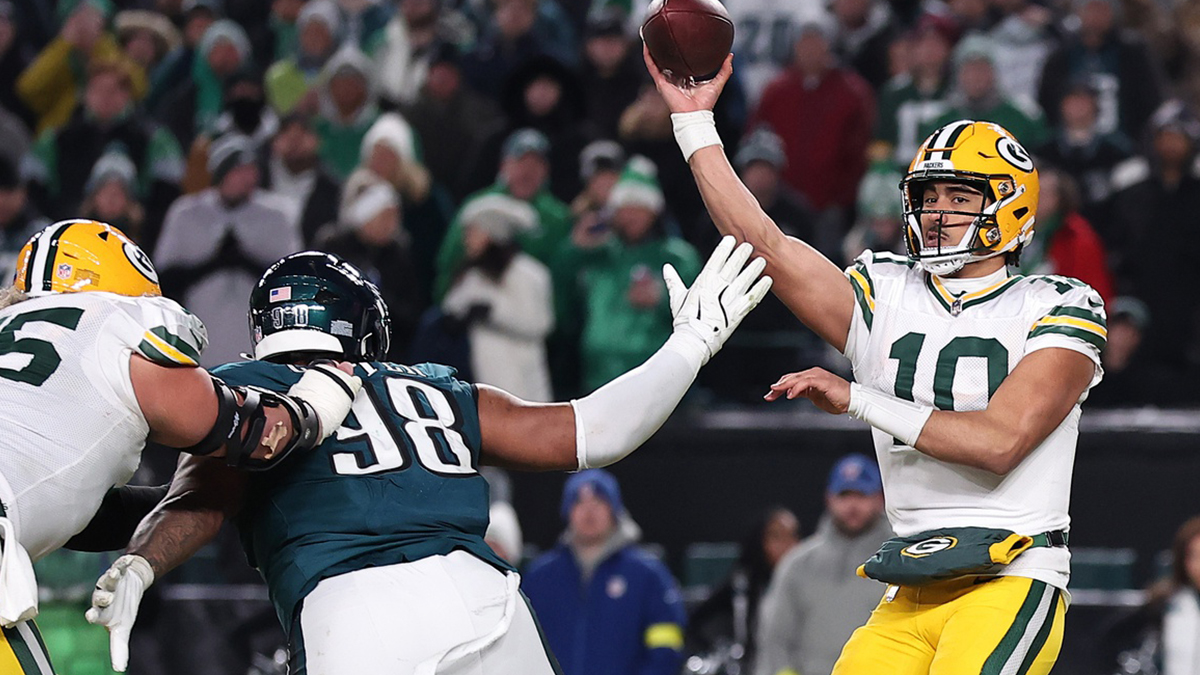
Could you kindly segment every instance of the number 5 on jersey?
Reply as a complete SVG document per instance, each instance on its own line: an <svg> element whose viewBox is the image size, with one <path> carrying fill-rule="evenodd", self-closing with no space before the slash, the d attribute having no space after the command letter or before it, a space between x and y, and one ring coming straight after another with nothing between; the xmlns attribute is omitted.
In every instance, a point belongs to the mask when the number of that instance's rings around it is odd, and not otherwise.
<svg viewBox="0 0 1200 675"><path fill-rule="evenodd" d="M388 376L385 381L386 396L380 396L376 387L364 387L353 404L351 417L334 435L339 446L361 447L331 454L333 468L339 475L368 475L407 469L411 466L413 455L426 470L439 475L468 475L477 473L470 450L461 432L462 418L457 408L445 392L426 383L397 376ZM350 426L351 419L357 422L357 426Z"/></svg>

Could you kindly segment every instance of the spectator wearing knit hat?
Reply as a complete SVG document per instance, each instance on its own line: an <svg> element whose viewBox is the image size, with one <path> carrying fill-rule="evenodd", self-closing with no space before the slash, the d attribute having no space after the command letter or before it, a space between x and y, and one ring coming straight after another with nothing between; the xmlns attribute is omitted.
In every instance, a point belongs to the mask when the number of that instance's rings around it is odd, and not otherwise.
<svg viewBox="0 0 1200 675"><path fill-rule="evenodd" d="M510 134L502 148L502 158L496 182L490 187L473 194L464 201L460 209L460 214L476 199L493 194L506 195L529 204L538 215L536 227L517 233L516 241L524 252L549 265L564 241L568 239L571 227L571 218L568 206L550 193L547 187L550 144L545 135L535 129L522 129ZM434 296L437 301L444 295L465 255L464 226L460 216L455 216L438 252Z"/></svg>
<svg viewBox="0 0 1200 675"><path fill-rule="evenodd" d="M961 119L986 120L1000 125L1028 147L1038 147L1049 139L1049 130L1042 112L1031 100L1015 98L1005 93L999 86L996 57L998 45L991 39L977 34L961 39L954 52L955 86L948 100L950 107L941 117L921 127L920 136L924 137L946 124Z"/></svg>
<svg viewBox="0 0 1200 675"><path fill-rule="evenodd" d="M626 513L617 479L603 469L589 469L570 476L564 486L561 515L568 525L557 546L530 564L521 586L537 614L547 642L566 675L605 675L609 674L672 675L679 672L682 660L684 609L678 585L663 563L637 547L638 529Z"/></svg>
<svg viewBox="0 0 1200 675"><path fill-rule="evenodd" d="M196 136L188 152L187 167L181 186L184 193L193 193L209 186L212 182L206 168L209 149L213 139L232 133L245 135L252 140L259 155L265 155L266 146L278 131L279 117L266 105L264 89L260 75L254 71L242 69L223 80L223 98L221 111L209 127Z"/></svg>
<svg viewBox="0 0 1200 675"><path fill-rule="evenodd" d="M378 74L381 98L393 107L405 107L415 103L426 81L432 64L439 56L438 51L441 44L461 45L473 42L474 28L462 13L443 0L397 0L397 9L380 34L378 44L372 51L372 57Z"/></svg>
<svg viewBox="0 0 1200 675"><path fill-rule="evenodd" d="M212 23L207 29L197 48L192 64L190 76L177 83L170 93L166 94L157 116L170 128L182 145L189 147L198 133L211 131L224 105L225 81L240 70L253 69L253 56L249 37L240 25L228 19L221 19Z"/></svg>
<svg viewBox="0 0 1200 675"><path fill-rule="evenodd" d="M319 141L310 117L293 113L282 120L277 133L270 143L270 151L263 176L263 186L300 205L298 213L300 231L306 246L312 246L318 229L337 219L342 186L321 166L318 153Z"/></svg>
<svg viewBox="0 0 1200 675"><path fill-rule="evenodd" d="M1114 194L1110 203L1113 224L1120 225L1104 233L1120 292L1135 296L1147 304L1151 321L1144 334L1146 355L1152 363L1177 372L1190 371L1194 377L1200 366L1200 298L1181 290L1200 282L1200 273L1188 255L1186 246L1176 245L1193 237L1197 228L1196 214L1200 212L1200 168L1195 160L1200 154L1200 120L1182 101L1170 100L1161 106L1150 120L1145 153L1118 165L1114 172Z"/></svg>
<svg viewBox="0 0 1200 675"><path fill-rule="evenodd" d="M545 153L549 163L548 187L555 196L564 201L572 199L581 188L576 167L580 151L595 137L591 121L587 118L582 84L577 74L558 61L548 56L539 56L530 59L514 70L504 84L499 101L508 121L505 126L494 131L483 144L471 170L470 184L477 189L487 185L493 179L495 166L499 163L504 142L515 131L525 128L534 129L545 135L549 142L549 148Z"/></svg>
<svg viewBox="0 0 1200 675"><path fill-rule="evenodd" d="M423 154L426 164L436 181L449 189L455 199L462 199L471 192L463 167L463 158L475 156L484 140L502 121L498 106L493 100L480 94L464 81L460 64L461 56L458 46L442 43L434 47L424 84L413 104L401 107L404 115L422 139L436 139L437 143L426 143Z"/></svg>
<svg viewBox="0 0 1200 675"><path fill-rule="evenodd" d="M215 22L222 17L221 4L218 0L184 0L180 8L181 14L178 18L181 37L181 45L167 55L150 74L150 86L145 102L146 110L157 118L161 114L166 98L170 96L182 82L190 78L198 48L208 28Z"/></svg>
<svg viewBox="0 0 1200 675"><path fill-rule="evenodd" d="M571 215L575 222L572 231L572 240L576 246L587 248L590 239L607 236L607 206L610 195L618 180L626 160L625 151L616 141L600 140L587 145L579 155L580 177L583 183L583 189L571 203Z"/></svg>
<svg viewBox="0 0 1200 675"><path fill-rule="evenodd" d="M312 114L317 111L317 87L322 69L335 52L344 31L342 17L334 0L310 0L300 12L296 20L297 41L295 53L280 59L266 71L265 82L268 102L278 115L285 115L297 108L303 113Z"/></svg>
<svg viewBox="0 0 1200 675"><path fill-rule="evenodd" d="M29 182L30 194L43 213L55 219L76 217L83 198L85 185L97 160L115 146L122 148L136 166L138 175L137 198L146 208L150 231L178 194L178 185L183 173L183 158L178 144L169 131L148 119L134 105L133 83L127 60L93 61L82 101L65 126L42 134L22 162L22 173Z"/></svg>
<svg viewBox="0 0 1200 675"><path fill-rule="evenodd" d="M238 71L253 70L254 64L250 40L242 26L227 19L220 19L210 25L196 50L196 57L192 61L192 73L165 96L157 117L170 128L180 143L190 147L199 132L212 131L212 125L221 114L224 101L224 84Z"/></svg>
<svg viewBox="0 0 1200 675"><path fill-rule="evenodd" d="M504 195L490 194L473 201L459 214L464 226L465 257L461 269L441 304L442 311L466 327L470 352L471 371L475 381L499 387L525 400L546 402L553 400L545 340L554 326L554 304L550 270L544 264L520 250L515 237L536 227L537 215L529 204Z"/></svg>
<svg viewBox="0 0 1200 675"><path fill-rule="evenodd" d="M46 45L17 80L17 93L37 119L35 132L39 133L56 128L66 123L75 110L84 86L80 76L88 72L90 64L99 61L112 61L123 55L115 37L107 30L107 23L113 8L109 0L81 0L76 2L60 2L58 5L62 27L58 35ZM146 76L139 66L130 70L132 91L140 98L146 91Z"/></svg>
<svg viewBox="0 0 1200 675"><path fill-rule="evenodd" d="M425 304L429 303L435 270L434 263L438 249L454 215L454 204L446 188L435 182L422 161L420 144L411 126L399 113L391 112L380 115L364 137L360 150L360 163L391 184L399 194L403 205L403 222L412 239L412 249L418 294Z"/></svg>
<svg viewBox="0 0 1200 675"><path fill-rule="evenodd" d="M1038 86L1038 102L1053 123L1057 122L1058 104L1070 85L1082 77L1089 77L1106 82L1101 94L1099 130L1105 133L1119 130L1130 138L1139 138L1147 122L1164 98L1165 88L1161 70L1145 42L1123 30L1117 20L1118 0L1077 0L1073 6L1079 29L1065 37L1056 50L1046 58Z"/></svg>
<svg viewBox="0 0 1200 675"><path fill-rule="evenodd" d="M583 44L583 60L580 80L587 83L584 92L587 117L595 124L598 135L608 138L616 138L621 113L636 101L645 76L644 67L637 44L626 30L627 20L626 14L620 7L608 6L591 11L588 15Z"/></svg>
<svg viewBox="0 0 1200 675"><path fill-rule="evenodd" d="M164 293L188 307L211 329L210 344L201 365L211 366L236 360L249 344L243 304L229 299L246 298L266 267L277 259L302 249L294 211L297 205L279 195L259 189L258 160L253 142L243 135L230 134L213 142L207 164L214 186L195 194L180 197L168 212L153 256L159 271Z"/></svg>
<svg viewBox="0 0 1200 675"><path fill-rule="evenodd" d="M136 241L140 240L145 211L137 200L137 173L135 165L129 157L119 150L108 152L97 161L84 187L84 200L80 208L81 217L107 223L116 227Z"/></svg>
<svg viewBox="0 0 1200 675"><path fill-rule="evenodd" d="M321 141L320 155L327 169L337 178L345 179L359 163L362 140L380 114L373 85L370 62L363 53L351 45L343 47L329 59L322 70L319 94L319 114L316 120L316 129Z"/></svg>
<svg viewBox="0 0 1200 675"><path fill-rule="evenodd" d="M127 58L136 63L149 73L170 53L182 45L182 36L166 16L157 12L146 10L126 10L118 13L114 20L114 29L118 40Z"/></svg>
<svg viewBox="0 0 1200 675"><path fill-rule="evenodd" d="M871 159L878 161L891 160L905 169L924 137L920 135L920 127L941 116L949 106L947 99L951 90L950 56L958 35L951 19L925 14L906 37L911 43L909 67L906 71L888 81L878 94L878 115L870 151Z"/></svg>
<svg viewBox="0 0 1200 675"><path fill-rule="evenodd" d="M842 218L852 209L858 183L866 169L866 148L874 121L875 101L870 87L862 77L837 63L831 51L832 26L826 21L812 21L800 25L793 47L794 58L791 66L768 84L749 122L751 128L760 123L768 124L783 140L788 162L783 172L784 182L805 196L814 209L827 214L829 219Z"/></svg>
<svg viewBox="0 0 1200 675"><path fill-rule="evenodd" d="M1060 101L1056 117L1059 121L1049 140L1040 147L1028 146L1039 161L1039 167L1053 166L1065 171L1078 183L1081 193L1082 205L1081 210L1098 228L1104 228L1108 221L1107 202L1112 193L1113 168L1134 154L1133 142L1119 131L1105 133L1100 131L1098 124L1100 113L1100 90L1087 76L1072 83Z"/></svg>
<svg viewBox="0 0 1200 675"><path fill-rule="evenodd" d="M411 246L411 237L403 220L403 199L390 183L366 168L358 168L347 180L342 191L337 221L318 231L313 243L316 249L336 254L354 265L377 286L390 311L392 341L388 360L401 360L406 353L420 313L424 306L415 277Z"/></svg>
<svg viewBox="0 0 1200 675"><path fill-rule="evenodd" d="M610 236L586 249L569 242L554 264L559 276L556 284L558 316L565 330L578 329L583 391L588 392L642 363L667 339L673 323L667 296L659 271L665 263L672 263L687 282L700 270L700 259L692 246L680 238L667 233L664 221L665 199L656 179L656 167L646 157L634 156L627 163L608 199Z"/></svg>

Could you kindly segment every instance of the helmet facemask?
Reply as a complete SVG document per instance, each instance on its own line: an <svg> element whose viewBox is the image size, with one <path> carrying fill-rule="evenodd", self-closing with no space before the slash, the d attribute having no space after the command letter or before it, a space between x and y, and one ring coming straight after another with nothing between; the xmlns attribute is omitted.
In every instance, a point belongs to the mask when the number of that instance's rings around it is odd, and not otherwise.
<svg viewBox="0 0 1200 675"><path fill-rule="evenodd" d="M1016 249L1027 240L1028 236L1019 237L1000 247L1002 236L996 213L1024 194L1024 186L1018 186L1008 175L986 175L960 171L942 172L911 172L899 184L903 194L905 228L904 237L908 254L922 269L935 276L945 276L959 271L967 264L991 258ZM967 186L983 195L982 207L976 210L926 209L924 205L924 191L931 183L942 182ZM942 241L941 230L946 219L966 216L971 218L958 242L948 243ZM942 221L931 225L937 230L938 242L935 246L927 246L922 221L924 216L943 215ZM946 223L944 227L962 227L962 223ZM1033 220L1031 216L1027 228L1031 235Z"/></svg>

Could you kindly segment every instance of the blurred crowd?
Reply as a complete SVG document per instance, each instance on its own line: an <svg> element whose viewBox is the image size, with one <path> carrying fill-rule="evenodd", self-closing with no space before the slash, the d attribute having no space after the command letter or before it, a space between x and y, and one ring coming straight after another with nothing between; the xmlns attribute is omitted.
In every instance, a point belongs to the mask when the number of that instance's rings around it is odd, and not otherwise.
<svg viewBox="0 0 1200 675"><path fill-rule="evenodd" d="M268 262L308 247L341 254L366 272L392 307L395 360L448 362L468 377L537 401L580 395L643 361L666 339L672 322L659 269L669 261L689 280L718 238L673 139L669 114L645 72L637 30L645 7L622 0L0 0L0 275L11 275L22 243L49 220L84 216L116 224L153 253L165 291L207 322L213 342L204 365L233 361L248 345L243 301ZM1200 226L1200 1L1179 0L727 0L736 28L735 73L715 112L734 169L778 225L844 265L865 249L903 251L898 181L918 143L938 125L961 117L998 121L1038 157L1042 176L1036 239L1021 255L1021 272L1078 276L1106 297L1109 318L1105 384L1092 393L1093 405L1186 405L1200 402L1200 301L1187 292L1198 273L1183 245ZM817 364L845 368L772 299L751 317L703 382L708 402L746 403L781 373Z"/></svg>

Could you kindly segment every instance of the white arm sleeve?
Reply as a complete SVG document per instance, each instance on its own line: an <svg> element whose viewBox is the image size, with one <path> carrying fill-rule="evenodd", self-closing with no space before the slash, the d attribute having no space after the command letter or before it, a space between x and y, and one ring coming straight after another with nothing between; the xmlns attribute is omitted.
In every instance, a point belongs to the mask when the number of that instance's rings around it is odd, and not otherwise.
<svg viewBox="0 0 1200 675"><path fill-rule="evenodd" d="M579 469L602 467L617 462L635 450L661 427L694 381L707 354L707 349L700 339L687 334L672 334L662 347L643 364L610 382L584 398L570 401L575 413L576 449Z"/></svg>

